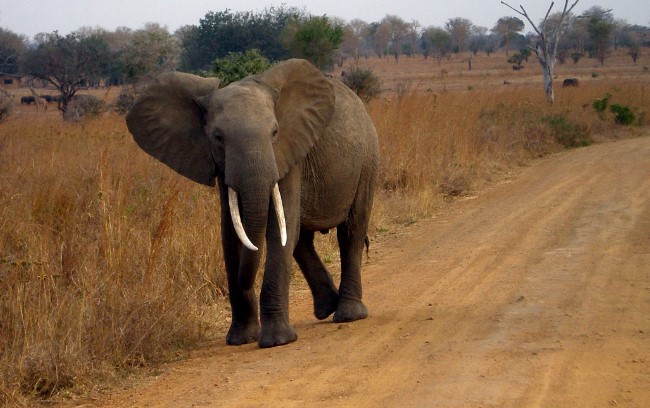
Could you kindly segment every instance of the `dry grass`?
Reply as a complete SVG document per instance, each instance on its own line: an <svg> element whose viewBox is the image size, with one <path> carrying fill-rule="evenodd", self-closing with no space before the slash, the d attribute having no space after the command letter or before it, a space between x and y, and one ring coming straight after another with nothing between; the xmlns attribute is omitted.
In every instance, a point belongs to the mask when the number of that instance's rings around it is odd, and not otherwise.
<svg viewBox="0 0 650 408"><path fill-rule="evenodd" d="M558 131L550 123L549 117L560 117L583 133L588 142L601 141L617 129L610 117L601 118L592 108L593 101L608 94L613 94L612 101L633 107L641 121L650 107L650 76L642 80L593 81L576 88L556 88L556 105L551 107L547 104L540 86L534 84L452 92L411 92L401 97L393 93L388 99L372 100L369 108L380 136L382 162L379 197L374 219L378 229L382 230L429 215L446 197L466 195L483 183L505 177L512 166L522 164L531 158L545 155L563 148L557 143Z"/></svg>
<svg viewBox="0 0 650 408"><path fill-rule="evenodd" d="M0 381L0 403L18 403L25 398L46 398L66 390L82 393L125 370L175 358L204 339L221 336L228 314L224 300L226 288L220 244L218 197L214 191L185 180L141 152L133 142L121 116L111 115L77 124L63 123L57 115L28 115L24 111L0 126ZM598 117L590 103L610 92L613 101L648 113L650 80L647 75L631 79L624 77L594 79L576 88L557 90L557 105L551 108L544 101L539 83L508 86L478 86L470 90L465 78L455 78L457 91L415 91L416 86L371 102L368 107L381 138L382 164L371 234L375 235L432 214L447 197L466 195L485 182L505 177L510 169L532 158L561 149L555 141L556 132L545 118L558 114L590 136L611 133L616 127L611 119ZM321 243L326 260L333 263L337 256L330 236Z"/></svg>
<svg viewBox="0 0 650 408"><path fill-rule="evenodd" d="M192 345L204 335L207 307L223 298L225 288L219 244L220 233L214 192L181 179L143 154L132 141L122 117L110 116L80 125L62 123L58 117L28 121L19 119L3 125L0 153L3 170L0 183L0 383L4 389L45 398L60 390L70 387L84 388L113 369L145 365Z"/></svg>

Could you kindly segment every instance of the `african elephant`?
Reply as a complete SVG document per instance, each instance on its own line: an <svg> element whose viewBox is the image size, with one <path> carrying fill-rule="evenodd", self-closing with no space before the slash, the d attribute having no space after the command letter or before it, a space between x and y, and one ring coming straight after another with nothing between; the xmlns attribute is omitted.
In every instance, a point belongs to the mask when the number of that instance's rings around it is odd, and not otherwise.
<svg viewBox="0 0 650 408"><path fill-rule="evenodd" d="M296 341L297 336L289 321L288 305L291 258L295 258L312 292L315 316L322 320L334 313L333 322L346 322L366 318L368 311L363 303L360 270L363 248L367 243L367 232L378 168L378 144L376 131L362 103L355 94L338 80L328 78L305 60L290 60L278 64L259 75L249 77L219 89L219 81L181 73L162 74L142 94L127 115L127 125L136 142L141 148L179 173L199 183L211 186L218 185L221 201L222 244L228 278L232 320L226 339L228 344L237 345L258 341L260 347L272 347ZM325 232L336 226L341 258L341 280L338 289L314 248L314 232ZM264 243L268 246L258 308L254 284L261 257L259 249Z"/></svg>

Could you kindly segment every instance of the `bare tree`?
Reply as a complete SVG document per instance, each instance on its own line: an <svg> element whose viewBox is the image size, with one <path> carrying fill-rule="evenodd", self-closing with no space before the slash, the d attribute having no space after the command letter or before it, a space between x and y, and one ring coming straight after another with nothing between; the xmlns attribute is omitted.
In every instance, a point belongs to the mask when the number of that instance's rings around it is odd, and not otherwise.
<svg viewBox="0 0 650 408"><path fill-rule="evenodd" d="M423 28L417 20L412 20L409 24L407 37L408 39L408 46L412 54L416 54L418 49L418 41L421 37Z"/></svg>
<svg viewBox="0 0 650 408"><path fill-rule="evenodd" d="M445 24L445 29L451 34L453 50L455 52L461 52L465 51L469 38L472 32L473 24L468 18L456 17L448 20Z"/></svg>
<svg viewBox="0 0 650 408"><path fill-rule="evenodd" d="M398 63L401 50L402 43L409 33L409 24L399 17L395 15L386 15L379 24L385 28L389 41L388 45L392 45L392 50L395 59Z"/></svg>
<svg viewBox="0 0 650 408"><path fill-rule="evenodd" d="M342 47L346 52L353 56L356 62L358 63L360 57L362 45L367 39L369 35L369 24L361 19L354 19L344 26L344 37Z"/></svg>
<svg viewBox="0 0 650 408"><path fill-rule="evenodd" d="M569 7L569 0L565 0L565 4L562 12L558 17L557 24L553 24L554 29L547 24L549 16L554 5L552 1L539 29L531 19L523 6L520 5L521 12L503 1L501 3L526 18L540 38L535 47L530 47L537 57L543 72L544 80L544 87L547 99L550 104L554 104L553 77L554 63L559 41L566 28L564 22L566 17L576 5L579 0L575 0Z"/></svg>

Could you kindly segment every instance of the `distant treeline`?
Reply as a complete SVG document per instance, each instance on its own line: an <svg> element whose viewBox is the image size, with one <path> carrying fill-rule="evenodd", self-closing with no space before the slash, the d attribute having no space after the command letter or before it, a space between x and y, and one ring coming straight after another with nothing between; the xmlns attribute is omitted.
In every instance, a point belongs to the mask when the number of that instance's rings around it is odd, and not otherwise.
<svg viewBox="0 0 650 408"><path fill-rule="evenodd" d="M100 83L115 84L131 83L165 71L210 72L216 59L254 49L271 62L295 56L307 58L325 68L348 58L366 58L372 55L395 58L418 55L439 60L459 52L492 53L500 48L517 52L536 43L537 39L533 33L523 34L524 22L516 17L501 17L491 28L474 25L470 20L462 17L450 18L443 27L423 27L416 21L407 22L395 15L387 15L380 21L370 23L357 19L348 22L323 16L315 18L302 9L282 6L269 8L259 12L210 11L195 25L184 26L172 33L167 28L156 23L149 23L139 29L123 27L110 31L100 28L83 27L65 36L57 32L38 34L32 39L5 29L0 29L0 72L8 74L29 75L39 78L68 77L74 76L88 86ZM650 28L642 26L631 25L599 7L593 7L581 15L572 15L562 27L550 27L563 32L557 56L560 63L585 57L597 58L604 63L612 48L626 48L635 63L643 47L650 47ZM54 54L63 60L51 65ZM547 23L552 25L555 17L551 15ZM311 22L308 31L303 28Z"/></svg>

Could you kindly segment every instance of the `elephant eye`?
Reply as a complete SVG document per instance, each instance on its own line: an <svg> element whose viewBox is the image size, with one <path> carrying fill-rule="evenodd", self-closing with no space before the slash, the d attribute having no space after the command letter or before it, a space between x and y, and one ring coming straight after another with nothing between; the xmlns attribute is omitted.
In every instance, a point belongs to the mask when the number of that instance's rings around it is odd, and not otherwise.
<svg viewBox="0 0 650 408"><path fill-rule="evenodd" d="M272 132L272 142L275 142L277 140L279 131L278 132L278 128L274 128Z"/></svg>
<svg viewBox="0 0 650 408"><path fill-rule="evenodd" d="M223 143L224 137L223 139L223 134L219 131L215 131L214 136L215 140L220 143Z"/></svg>

